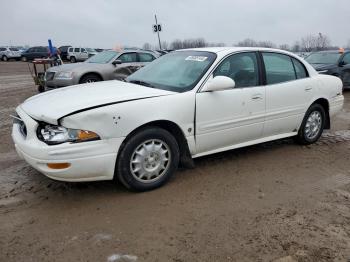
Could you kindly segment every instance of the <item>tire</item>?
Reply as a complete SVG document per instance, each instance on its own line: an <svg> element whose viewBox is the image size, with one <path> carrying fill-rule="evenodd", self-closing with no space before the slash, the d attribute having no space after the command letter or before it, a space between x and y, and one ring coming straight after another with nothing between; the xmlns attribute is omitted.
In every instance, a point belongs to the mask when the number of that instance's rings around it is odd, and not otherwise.
<svg viewBox="0 0 350 262"><path fill-rule="evenodd" d="M27 62L27 58L23 56L21 58L22 63L23 62Z"/></svg>
<svg viewBox="0 0 350 262"><path fill-rule="evenodd" d="M305 115L297 136L295 137L296 141L300 144L305 145L311 144L317 141L322 134L325 125L326 119L326 114L324 108L319 104L314 104L310 106Z"/></svg>
<svg viewBox="0 0 350 262"><path fill-rule="evenodd" d="M7 56L5 54L2 58L3 61L7 62L8 60Z"/></svg>
<svg viewBox="0 0 350 262"><path fill-rule="evenodd" d="M126 188L132 191L140 191L138 192L153 190L165 184L172 176L178 167L179 159L179 148L176 139L167 131L157 127L149 127L141 130L131 137L122 147L119 154L116 165L116 177Z"/></svg>
<svg viewBox="0 0 350 262"><path fill-rule="evenodd" d="M76 63L76 58L74 57L70 57L70 62L72 63Z"/></svg>
<svg viewBox="0 0 350 262"><path fill-rule="evenodd" d="M40 85L39 87L38 85L38 92L40 93L45 92L45 87Z"/></svg>
<svg viewBox="0 0 350 262"><path fill-rule="evenodd" d="M85 75L81 78L79 82L80 84L85 83L89 83L98 82L102 80L98 75L94 74L88 74L86 75Z"/></svg>

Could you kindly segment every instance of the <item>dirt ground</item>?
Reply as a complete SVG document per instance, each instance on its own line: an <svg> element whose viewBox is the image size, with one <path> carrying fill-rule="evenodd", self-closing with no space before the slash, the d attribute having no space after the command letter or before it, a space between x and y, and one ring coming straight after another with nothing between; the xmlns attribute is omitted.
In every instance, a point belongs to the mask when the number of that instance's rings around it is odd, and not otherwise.
<svg viewBox="0 0 350 262"><path fill-rule="evenodd" d="M0 63L0 261L177 261L330 261L350 261L350 92L345 93L346 100L344 109L332 122L332 129L323 135L318 143L310 146L298 146L290 139L244 148L197 159L195 169L179 170L174 178L165 186L155 191L144 193L130 193L121 186L112 182L76 183L57 182L43 176L17 157L11 138L11 121L9 116L20 102L37 93L28 72L27 64L19 62Z"/></svg>

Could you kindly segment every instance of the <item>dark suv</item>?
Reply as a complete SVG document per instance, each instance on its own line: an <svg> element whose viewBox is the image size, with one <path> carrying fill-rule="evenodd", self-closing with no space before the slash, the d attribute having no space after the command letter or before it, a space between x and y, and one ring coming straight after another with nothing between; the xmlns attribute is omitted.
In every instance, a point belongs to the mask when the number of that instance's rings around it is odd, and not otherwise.
<svg viewBox="0 0 350 262"><path fill-rule="evenodd" d="M318 73L332 75L339 77L342 80L344 88L350 88L350 50L341 50L337 51L323 51L312 53L304 59L308 62L315 68Z"/></svg>
<svg viewBox="0 0 350 262"><path fill-rule="evenodd" d="M48 47L40 46L35 46L37 47L32 47L27 50L26 51L22 53L21 58L22 61L26 61L33 60L36 58L45 58L49 57L49 51Z"/></svg>

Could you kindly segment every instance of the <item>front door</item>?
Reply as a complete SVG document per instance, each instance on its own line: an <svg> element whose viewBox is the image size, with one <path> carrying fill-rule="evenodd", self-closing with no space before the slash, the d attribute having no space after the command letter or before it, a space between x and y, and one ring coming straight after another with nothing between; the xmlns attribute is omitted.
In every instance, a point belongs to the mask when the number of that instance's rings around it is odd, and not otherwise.
<svg viewBox="0 0 350 262"><path fill-rule="evenodd" d="M238 144L261 138L264 124L265 104L265 87L261 85L257 55L255 52L243 52L245 53L234 54L223 60L213 73L212 77L219 76L226 76L232 78L235 82L235 88L226 90L211 92L201 92L196 94L196 146L197 154L213 151L220 151Z"/></svg>
<svg viewBox="0 0 350 262"><path fill-rule="evenodd" d="M113 78L119 80L123 80L128 76L134 72L139 68L139 66L137 62L137 55L135 52L131 52L129 53L125 53L121 55L116 59L119 60L123 63L119 64L117 64L115 69Z"/></svg>

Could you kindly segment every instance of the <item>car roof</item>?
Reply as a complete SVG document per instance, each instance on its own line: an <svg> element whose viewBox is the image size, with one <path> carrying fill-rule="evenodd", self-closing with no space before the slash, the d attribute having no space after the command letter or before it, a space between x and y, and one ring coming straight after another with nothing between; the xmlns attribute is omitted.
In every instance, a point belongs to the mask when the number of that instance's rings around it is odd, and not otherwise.
<svg viewBox="0 0 350 262"><path fill-rule="evenodd" d="M176 52L187 51L203 51L215 53L219 56L224 56L231 53L237 52L252 51L252 52L257 51L273 52L278 53L285 54L296 58L300 60L299 56L291 52L279 49L268 48L260 47L206 47L204 48L194 48L186 49L176 50Z"/></svg>

